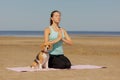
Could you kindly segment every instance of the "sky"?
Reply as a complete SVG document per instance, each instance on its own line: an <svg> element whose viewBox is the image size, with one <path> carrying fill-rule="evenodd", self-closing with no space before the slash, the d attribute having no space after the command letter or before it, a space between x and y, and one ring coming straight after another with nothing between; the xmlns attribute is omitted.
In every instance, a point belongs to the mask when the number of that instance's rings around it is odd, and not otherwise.
<svg viewBox="0 0 120 80"><path fill-rule="evenodd" d="M0 0L0 31L15 31L22 31L20 30L29 31L42 31L47 27L49 26L49 21L51 12L54 10L58 10L62 13L60 25L62 27L69 31L120 31L120 0Z"/></svg>

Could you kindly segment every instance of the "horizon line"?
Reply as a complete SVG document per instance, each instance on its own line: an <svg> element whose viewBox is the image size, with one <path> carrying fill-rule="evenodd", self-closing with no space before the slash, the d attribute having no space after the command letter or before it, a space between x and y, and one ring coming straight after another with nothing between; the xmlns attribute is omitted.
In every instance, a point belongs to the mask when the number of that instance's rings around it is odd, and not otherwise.
<svg viewBox="0 0 120 80"><path fill-rule="evenodd" d="M73 31L74 33L74 31L79 32L120 32L120 31L103 31L102 30L100 31L95 30L97 31L93 30L94 31L88 30L83 30L85 31L81 30L82 31L78 30L80 31L76 30L68 30L67 32ZM36 31L45 32L43 30L0 30L1 31Z"/></svg>

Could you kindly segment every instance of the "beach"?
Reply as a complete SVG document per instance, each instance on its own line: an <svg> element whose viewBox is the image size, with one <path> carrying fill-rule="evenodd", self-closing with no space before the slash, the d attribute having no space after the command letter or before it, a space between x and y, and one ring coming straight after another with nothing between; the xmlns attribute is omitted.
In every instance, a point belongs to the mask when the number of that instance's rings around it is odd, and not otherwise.
<svg viewBox="0 0 120 80"><path fill-rule="evenodd" d="M29 66L33 61L37 53L40 49L40 44L44 42L44 41L43 37L16 37L8 36L10 37L1 36L0 39L0 80L49 80L47 79L52 80L120 80L120 67L119 60L120 62L120 37L118 36L85 36L75 35L77 36L72 36L73 44L72 46L71 46L64 44L63 45L65 56L67 56L70 60L73 66L74 65L79 64L84 65L88 64L92 65L103 66L108 67L104 69L92 69L74 70L66 70L50 71L45 72L47 71L40 72L42 71L34 72L16 72L9 70L5 69L8 67L14 67Z"/></svg>

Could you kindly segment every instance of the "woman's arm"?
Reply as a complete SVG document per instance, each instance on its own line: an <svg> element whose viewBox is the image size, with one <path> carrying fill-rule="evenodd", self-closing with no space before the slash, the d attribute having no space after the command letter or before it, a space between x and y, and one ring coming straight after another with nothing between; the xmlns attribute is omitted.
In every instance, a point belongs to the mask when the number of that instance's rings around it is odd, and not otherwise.
<svg viewBox="0 0 120 80"><path fill-rule="evenodd" d="M48 38L50 33L50 32L49 28L46 28L44 31L44 41L46 44L49 40Z"/></svg>
<svg viewBox="0 0 120 80"><path fill-rule="evenodd" d="M53 44L54 44L61 40L62 38L62 33L61 28L58 33L58 38L52 41L49 41L50 29L48 28L47 27L44 31L44 42L47 43L47 42Z"/></svg>
<svg viewBox="0 0 120 80"><path fill-rule="evenodd" d="M62 38L63 42L67 43L68 45L72 45L73 43L70 37L65 29L61 29L64 31L65 38Z"/></svg>

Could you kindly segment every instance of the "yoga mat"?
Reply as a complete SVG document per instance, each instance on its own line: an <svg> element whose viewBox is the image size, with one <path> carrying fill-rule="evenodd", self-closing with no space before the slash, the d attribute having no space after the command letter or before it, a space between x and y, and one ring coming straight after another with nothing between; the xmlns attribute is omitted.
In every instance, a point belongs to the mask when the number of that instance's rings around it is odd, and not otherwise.
<svg viewBox="0 0 120 80"><path fill-rule="evenodd" d="M16 72L52 71L52 70L63 70L63 69L54 69L54 68L42 69L42 70L39 70L39 69L32 69L31 67L27 66L26 67L11 67L11 68L7 68L8 70L16 71ZM71 69L67 69L67 70L81 70L81 69L100 69L100 68L107 68L102 66L96 66L96 65L73 65L73 66L71 66ZM65 69L64 70L65 70Z"/></svg>

